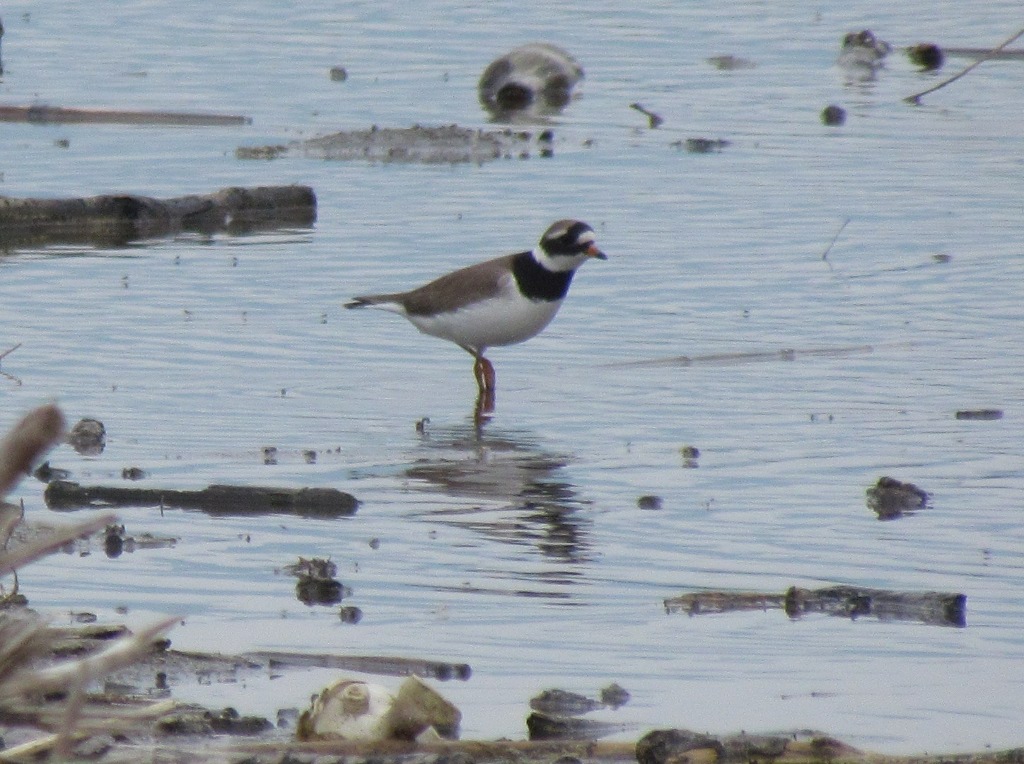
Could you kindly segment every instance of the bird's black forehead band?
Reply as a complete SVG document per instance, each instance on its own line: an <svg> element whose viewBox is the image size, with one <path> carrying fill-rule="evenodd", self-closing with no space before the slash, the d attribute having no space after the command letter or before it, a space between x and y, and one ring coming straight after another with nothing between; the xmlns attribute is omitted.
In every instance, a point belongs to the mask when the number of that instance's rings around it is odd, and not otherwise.
<svg viewBox="0 0 1024 764"><path fill-rule="evenodd" d="M547 237L543 243L544 250L550 255L576 255L585 249L592 242L593 236L587 237L582 243L580 239L594 230L588 225L581 222L575 222L564 231L555 237Z"/></svg>

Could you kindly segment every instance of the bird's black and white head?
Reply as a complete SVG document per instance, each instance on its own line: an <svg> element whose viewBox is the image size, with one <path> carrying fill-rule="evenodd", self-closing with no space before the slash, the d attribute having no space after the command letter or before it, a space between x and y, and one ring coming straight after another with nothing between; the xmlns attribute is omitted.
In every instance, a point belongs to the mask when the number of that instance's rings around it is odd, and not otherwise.
<svg viewBox="0 0 1024 764"><path fill-rule="evenodd" d="M574 271L590 258L607 259L606 255L597 247L595 233L589 225L578 220L559 220L548 228L533 251L533 258L546 269L553 272L561 272Z"/></svg>

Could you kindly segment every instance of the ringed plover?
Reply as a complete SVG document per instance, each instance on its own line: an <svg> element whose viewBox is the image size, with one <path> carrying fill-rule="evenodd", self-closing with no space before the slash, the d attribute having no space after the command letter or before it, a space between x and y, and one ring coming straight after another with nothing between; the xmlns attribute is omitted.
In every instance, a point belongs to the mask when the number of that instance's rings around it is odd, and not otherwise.
<svg viewBox="0 0 1024 764"><path fill-rule="evenodd" d="M594 230L588 225L577 220L560 220L550 226L533 249L488 260L457 270L410 291L359 296L344 304L346 308L374 307L394 312L406 318L423 333L453 342L475 358L474 371L485 412L492 411L496 382L493 364L483 355L489 347L516 344L534 337L550 323L560 308L577 268L591 258L606 259L606 255L596 246Z"/></svg>

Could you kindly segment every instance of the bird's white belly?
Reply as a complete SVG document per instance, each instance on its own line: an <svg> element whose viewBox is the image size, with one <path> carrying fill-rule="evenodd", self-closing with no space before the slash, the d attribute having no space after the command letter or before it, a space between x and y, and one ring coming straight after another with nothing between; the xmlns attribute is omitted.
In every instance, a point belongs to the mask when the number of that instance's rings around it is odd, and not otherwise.
<svg viewBox="0 0 1024 764"><path fill-rule="evenodd" d="M427 334L451 341L465 347L480 351L488 347L515 344L533 337L547 326L557 313L562 301L531 301L514 292L500 298L487 300L467 306L459 310L431 316L408 316L409 320L421 331Z"/></svg>

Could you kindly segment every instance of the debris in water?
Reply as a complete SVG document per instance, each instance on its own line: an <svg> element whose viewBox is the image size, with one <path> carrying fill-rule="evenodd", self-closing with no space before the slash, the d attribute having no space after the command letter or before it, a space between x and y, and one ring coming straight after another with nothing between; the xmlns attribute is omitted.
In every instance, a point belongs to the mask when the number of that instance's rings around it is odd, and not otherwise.
<svg viewBox="0 0 1024 764"><path fill-rule="evenodd" d="M481 105L497 119L504 120L550 115L560 113L573 97L573 89L585 76L582 67L563 49L547 43L530 43L516 48L501 56L486 67L478 83L478 94Z"/></svg>
<svg viewBox="0 0 1024 764"><path fill-rule="evenodd" d="M926 507L930 498L930 494L911 483L904 483L891 477L885 476L879 478L876 484L866 490L867 500L867 506L878 514L880 520L886 520L895 519L905 515L913 514L916 510Z"/></svg>

